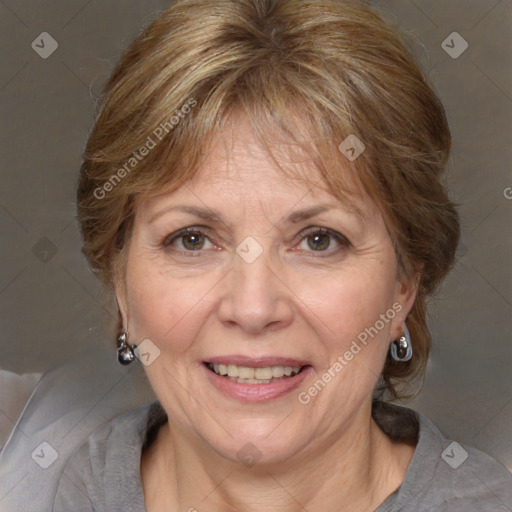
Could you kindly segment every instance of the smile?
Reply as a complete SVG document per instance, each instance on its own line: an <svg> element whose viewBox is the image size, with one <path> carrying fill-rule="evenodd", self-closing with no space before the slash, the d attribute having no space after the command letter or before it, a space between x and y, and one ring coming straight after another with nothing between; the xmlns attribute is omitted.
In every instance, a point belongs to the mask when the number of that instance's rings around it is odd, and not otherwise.
<svg viewBox="0 0 512 512"><path fill-rule="evenodd" d="M232 355L212 356L204 360L201 365L207 379L212 386L224 396L243 402L266 402L284 397L290 394L300 386L303 382L314 374L313 366L307 360L271 355L252 355L230 354Z"/></svg>
<svg viewBox="0 0 512 512"><path fill-rule="evenodd" d="M294 376L300 373L304 367L296 366L281 366L281 365L262 367L257 367L241 366L233 364L220 364L206 363L207 368L218 375L239 383L250 384L267 384Z"/></svg>

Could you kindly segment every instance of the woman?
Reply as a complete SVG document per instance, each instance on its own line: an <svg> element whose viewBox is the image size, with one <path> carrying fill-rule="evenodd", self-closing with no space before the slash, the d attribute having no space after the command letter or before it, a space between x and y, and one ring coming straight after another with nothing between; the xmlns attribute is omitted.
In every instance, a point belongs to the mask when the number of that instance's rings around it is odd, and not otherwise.
<svg viewBox="0 0 512 512"><path fill-rule="evenodd" d="M425 416L384 402L384 397L401 397L410 382L423 376L431 342L426 321L426 301L452 267L459 236L458 215L441 183L450 148L450 133L442 106L397 33L365 6L334 0L221 0L217 2L177 0L135 40L120 60L109 81L84 156L78 188L78 212L87 260L104 284L114 290L119 306L118 356L123 365L141 360L159 401L113 420L93 434L71 459L60 481L53 510L279 511L512 510L512 476L503 466L478 450L448 441Z"/></svg>

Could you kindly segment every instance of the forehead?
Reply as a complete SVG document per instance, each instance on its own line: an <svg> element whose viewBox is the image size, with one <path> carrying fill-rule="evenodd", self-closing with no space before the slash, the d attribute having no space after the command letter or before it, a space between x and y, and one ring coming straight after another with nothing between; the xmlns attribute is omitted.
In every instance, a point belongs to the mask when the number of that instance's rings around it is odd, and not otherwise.
<svg viewBox="0 0 512 512"><path fill-rule="evenodd" d="M205 147L202 159L193 178L179 188L171 188L146 197L139 197L136 201L138 212L149 217L168 201L185 199L200 203L207 207L212 203L223 202L222 207L227 208L241 202L249 206L252 202L262 204L269 201L276 209L281 204L288 208L299 202L305 205L312 206L316 202L336 204L346 209L367 217L374 205L364 193L361 186L354 177L353 170L340 166L338 161L332 166L336 173L341 173L344 186L343 199L329 186L319 169L313 153L308 151L302 146L285 138L273 125L266 128L264 142L259 138L247 116L237 113L233 113L227 117ZM233 203L226 204L226 198L233 199Z"/></svg>
<svg viewBox="0 0 512 512"><path fill-rule="evenodd" d="M305 187L308 181L321 183L322 178L311 157L303 148L276 134L274 138L271 133L276 128L269 125L264 144L258 137L247 116L241 115L231 115L225 121L221 129L217 131L211 140L205 152L205 157L190 184L222 182L226 184L230 181L236 185L242 182L255 185L263 180L282 183L288 181L296 187L302 183Z"/></svg>

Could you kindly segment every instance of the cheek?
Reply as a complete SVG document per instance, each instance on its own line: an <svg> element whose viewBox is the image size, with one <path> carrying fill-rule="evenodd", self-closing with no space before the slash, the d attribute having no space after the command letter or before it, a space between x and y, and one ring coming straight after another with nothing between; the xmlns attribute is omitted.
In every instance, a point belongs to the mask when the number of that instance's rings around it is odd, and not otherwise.
<svg viewBox="0 0 512 512"><path fill-rule="evenodd" d="M179 353L187 350L193 342L201 325L200 319L206 315L211 306L211 298L207 292L213 288L215 281L207 278L177 278L157 269L152 269L149 263L143 271L144 265L134 266L127 272L128 290L128 302L130 314L129 329L135 339L139 341L148 338L161 347L165 345L166 350Z"/></svg>
<svg viewBox="0 0 512 512"><path fill-rule="evenodd" d="M354 267L342 272L335 273L314 279L305 279L302 286L302 296L306 304L317 313L319 318L323 320L327 327L336 333L346 332L349 327L373 325L378 317L388 309L393 302L396 284L389 269L394 267L383 265Z"/></svg>

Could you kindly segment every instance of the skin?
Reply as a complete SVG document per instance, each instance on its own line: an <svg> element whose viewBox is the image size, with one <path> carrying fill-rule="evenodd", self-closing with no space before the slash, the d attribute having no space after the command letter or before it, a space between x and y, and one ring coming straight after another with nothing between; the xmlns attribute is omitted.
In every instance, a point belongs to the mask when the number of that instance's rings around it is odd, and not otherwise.
<svg viewBox="0 0 512 512"><path fill-rule="evenodd" d="M374 202L357 187L352 198L364 217L360 217L320 186L312 187L301 180L287 178L258 142L248 121L241 115L216 136L196 177L175 191L137 200L133 233L126 248L125 274L115 290L130 344L149 339L161 350L159 356L145 368L150 382L169 417L169 423L161 427L156 440L141 458L141 474L146 506L150 512L187 510L208 511L244 510L351 512L375 510L402 482L415 446L391 441L371 418L371 398L391 341L399 337L416 294L416 283L397 281L397 259L383 218ZM225 396L210 383L202 363L211 357L229 354L290 357L308 361L313 369L297 390L267 402L249 403ZM350 346L353 340L397 302L402 308L355 357L306 406L297 401L298 392L307 390ZM222 222L206 221L189 213L169 211L150 219L169 207L183 204L210 208L220 214ZM256 260L249 264L235 252L238 245L250 235L264 250ZM285 220L291 212L321 204L332 205L332 210L293 224ZM288 170L307 171L309 176L320 176L312 163L306 158L281 162ZM248 442L255 446L261 458L253 466L244 465L236 455ZM314 233L303 233L308 228L328 228L348 239L345 243L324 234L316 243ZM207 236L175 238L171 236L187 226L200 229Z"/></svg>

